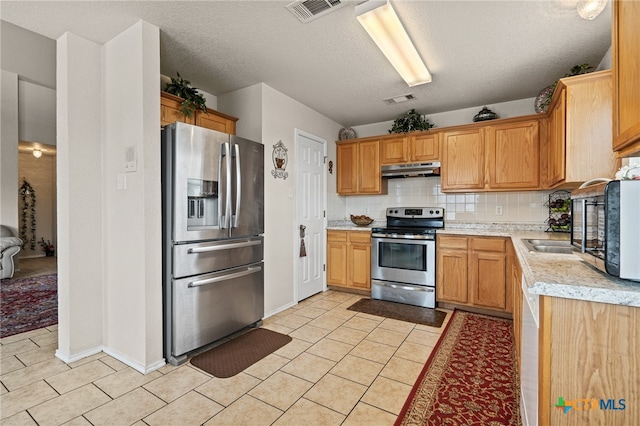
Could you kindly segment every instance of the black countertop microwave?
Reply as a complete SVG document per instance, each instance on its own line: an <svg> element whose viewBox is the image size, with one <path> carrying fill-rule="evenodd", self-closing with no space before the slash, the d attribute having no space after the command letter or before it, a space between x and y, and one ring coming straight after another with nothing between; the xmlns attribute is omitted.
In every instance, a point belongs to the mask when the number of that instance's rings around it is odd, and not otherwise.
<svg viewBox="0 0 640 426"><path fill-rule="evenodd" d="M572 211L571 242L583 259L602 271L619 278L640 281L640 180L616 180L602 182L577 189L571 193Z"/></svg>

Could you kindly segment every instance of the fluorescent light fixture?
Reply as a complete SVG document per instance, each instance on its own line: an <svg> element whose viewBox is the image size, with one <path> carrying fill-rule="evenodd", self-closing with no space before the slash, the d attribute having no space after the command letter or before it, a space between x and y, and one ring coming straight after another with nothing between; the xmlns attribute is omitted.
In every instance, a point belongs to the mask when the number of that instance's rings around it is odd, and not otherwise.
<svg viewBox="0 0 640 426"><path fill-rule="evenodd" d="M578 13L580 17L586 20L592 20L596 18L603 11L607 4L607 0L582 0L578 2L576 7Z"/></svg>
<svg viewBox="0 0 640 426"><path fill-rule="evenodd" d="M355 6L355 10L357 19L400 75L410 87L431 82L432 78L391 5L387 0L369 0Z"/></svg>
<svg viewBox="0 0 640 426"><path fill-rule="evenodd" d="M43 155L42 150L38 148L34 148L32 153L34 157L39 158Z"/></svg>

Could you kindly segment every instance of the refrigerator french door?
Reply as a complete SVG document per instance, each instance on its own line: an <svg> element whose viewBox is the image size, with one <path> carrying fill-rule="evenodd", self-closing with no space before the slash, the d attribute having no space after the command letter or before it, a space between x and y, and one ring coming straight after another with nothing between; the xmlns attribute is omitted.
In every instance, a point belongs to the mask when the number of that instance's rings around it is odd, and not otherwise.
<svg viewBox="0 0 640 426"><path fill-rule="evenodd" d="M176 365L186 361L190 353L248 326L259 323L264 315L264 285L263 242L264 222L264 148L262 144L211 130L183 123L173 123L162 130L163 250L164 351L167 361Z"/></svg>

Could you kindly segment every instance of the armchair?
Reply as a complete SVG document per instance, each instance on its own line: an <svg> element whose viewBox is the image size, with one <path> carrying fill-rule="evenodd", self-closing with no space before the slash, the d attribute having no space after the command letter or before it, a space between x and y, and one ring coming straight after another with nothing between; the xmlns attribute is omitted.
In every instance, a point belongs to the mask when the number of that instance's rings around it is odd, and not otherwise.
<svg viewBox="0 0 640 426"><path fill-rule="evenodd" d="M14 236L10 229L6 226L0 224L0 277L1 279L13 277L14 271L14 266L13 257L20 251L22 244L22 240Z"/></svg>

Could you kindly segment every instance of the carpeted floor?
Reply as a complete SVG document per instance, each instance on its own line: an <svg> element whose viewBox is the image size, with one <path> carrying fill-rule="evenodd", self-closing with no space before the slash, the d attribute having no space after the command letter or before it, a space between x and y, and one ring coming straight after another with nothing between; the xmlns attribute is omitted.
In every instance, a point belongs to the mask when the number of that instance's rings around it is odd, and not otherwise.
<svg viewBox="0 0 640 426"><path fill-rule="evenodd" d="M508 320L460 311L455 311L444 332L418 378L395 424L396 426L421 425L460 425L464 424L503 425L521 425L519 406L519 376L516 368L512 321Z"/></svg>
<svg viewBox="0 0 640 426"><path fill-rule="evenodd" d="M57 315L57 273L36 277L1 280L0 285L0 338L56 324L58 320Z"/></svg>

